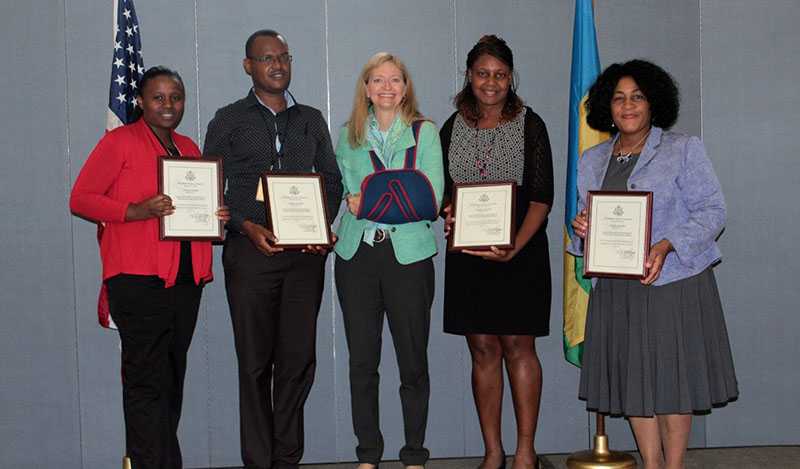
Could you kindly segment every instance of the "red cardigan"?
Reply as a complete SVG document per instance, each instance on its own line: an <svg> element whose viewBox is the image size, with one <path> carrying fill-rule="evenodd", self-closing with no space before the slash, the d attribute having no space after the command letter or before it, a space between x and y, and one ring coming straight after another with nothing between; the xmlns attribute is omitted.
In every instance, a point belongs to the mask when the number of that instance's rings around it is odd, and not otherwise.
<svg viewBox="0 0 800 469"><path fill-rule="evenodd" d="M98 143L83 166L71 192L70 208L73 213L105 225L100 244L104 280L121 273L143 275L155 275L164 280L166 288L174 285L179 267L180 241L159 241L159 223L157 217L139 221L125 221L125 214L130 203L137 203L158 194L157 171L157 156L166 154L158 140L142 118L135 123L117 128L107 133ZM213 278L212 265L211 242L191 242L192 262L194 279L197 284L210 282ZM173 131L172 138L182 156L198 158L201 152L192 140Z"/></svg>

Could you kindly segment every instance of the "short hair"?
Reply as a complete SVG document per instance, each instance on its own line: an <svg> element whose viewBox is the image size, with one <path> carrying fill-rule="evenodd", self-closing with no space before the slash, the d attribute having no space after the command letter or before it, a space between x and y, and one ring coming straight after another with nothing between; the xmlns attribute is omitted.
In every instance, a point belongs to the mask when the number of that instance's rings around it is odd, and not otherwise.
<svg viewBox="0 0 800 469"><path fill-rule="evenodd" d="M476 122L480 119L481 115L476 97L473 92L469 77L469 72L480 57L484 55L489 55L504 63L511 71L511 81L505 104L501 112L501 119L510 120L517 116L524 106L524 101L516 94L516 82L514 74L513 52L504 40L495 35L483 35L467 54L465 77L461 91L454 97L454 105L462 116L469 121Z"/></svg>
<svg viewBox="0 0 800 469"><path fill-rule="evenodd" d="M362 69L356 84L352 110L347 124L348 132L348 140L352 148L356 148L366 142L366 134L365 129L371 103L367 95L367 85L370 75L374 69L386 63L392 63L400 70L406 87L406 94L400 105L400 117L406 124L410 124L414 120L422 118L418 108L412 80L406 67L397 56L386 52L379 52L372 56Z"/></svg>
<svg viewBox="0 0 800 469"><path fill-rule="evenodd" d="M246 41L245 46L245 58L251 58L251 49L253 44L257 38L262 37L273 37L279 40L283 43L288 46L288 43L283 35L274 30L270 29L261 29L251 34Z"/></svg>
<svg viewBox="0 0 800 469"><path fill-rule="evenodd" d="M649 103L651 116L651 124L664 129L670 129L677 120L679 112L679 91L676 83L669 73L662 68L648 61L640 59L635 59L624 63L614 63L605 69L590 88L585 106L587 113L587 122L590 127L596 130L614 134L619 131L613 124L611 112L611 101L616 87L620 79L627 77L632 78Z"/></svg>
<svg viewBox="0 0 800 469"><path fill-rule="evenodd" d="M158 77L165 76L171 78L176 81L185 92L185 87L182 79L179 73L165 66L160 65L149 68L141 77L136 92L136 96L142 96L144 90L148 82ZM141 107L136 106L133 111L131 118L131 122L137 121L142 115Z"/></svg>

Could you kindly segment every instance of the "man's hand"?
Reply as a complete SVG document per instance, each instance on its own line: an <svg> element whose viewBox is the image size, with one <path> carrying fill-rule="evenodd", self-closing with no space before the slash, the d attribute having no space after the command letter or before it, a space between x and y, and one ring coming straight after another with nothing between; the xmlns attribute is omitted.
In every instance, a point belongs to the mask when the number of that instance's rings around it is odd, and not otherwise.
<svg viewBox="0 0 800 469"><path fill-rule="evenodd" d="M271 231L262 226L247 220L242 225L242 229L256 248L265 255L270 256L281 252L285 249L279 247L275 247L274 244L277 240Z"/></svg>
<svg viewBox="0 0 800 469"><path fill-rule="evenodd" d="M320 255L325 255L331 250L333 245L335 244L338 239L337 235L333 232L331 232L331 247L307 245L303 250L302 248L302 252Z"/></svg>

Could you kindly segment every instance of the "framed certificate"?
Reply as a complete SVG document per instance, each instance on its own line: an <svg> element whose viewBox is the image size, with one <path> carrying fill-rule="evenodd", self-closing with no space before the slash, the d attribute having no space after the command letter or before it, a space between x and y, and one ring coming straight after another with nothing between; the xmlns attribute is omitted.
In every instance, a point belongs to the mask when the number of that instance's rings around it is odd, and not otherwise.
<svg viewBox="0 0 800 469"><path fill-rule="evenodd" d="M223 222L216 217L216 210L223 205L222 188L222 167L220 159L209 159L179 158L160 156L158 167L158 176L159 192L170 197L175 208L174 214L160 218L160 240L196 240L219 241L223 239Z"/></svg>
<svg viewBox="0 0 800 469"><path fill-rule="evenodd" d="M327 216L324 182L321 175L313 173L304 174L267 172L262 175L262 183L267 222L267 228L271 230L277 239L275 246L287 249L302 249L309 245L330 248L332 239Z"/></svg>
<svg viewBox="0 0 800 469"><path fill-rule="evenodd" d="M452 251L471 250L488 250L493 246L502 249L514 248L515 226L516 182L504 181L503 182L455 184L453 191L453 203L452 208L455 221L448 242L448 250Z"/></svg>
<svg viewBox="0 0 800 469"><path fill-rule="evenodd" d="M589 191L587 200L588 226L584 247L584 255L585 277L608 277L638 279L646 275L645 263L649 254L652 216L652 192Z"/></svg>

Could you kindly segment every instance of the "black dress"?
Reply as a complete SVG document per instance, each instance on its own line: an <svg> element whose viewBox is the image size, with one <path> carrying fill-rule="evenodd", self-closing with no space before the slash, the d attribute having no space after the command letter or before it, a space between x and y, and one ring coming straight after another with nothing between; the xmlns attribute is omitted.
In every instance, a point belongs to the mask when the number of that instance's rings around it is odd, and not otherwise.
<svg viewBox="0 0 800 469"><path fill-rule="evenodd" d="M539 230L511 261L504 263L491 261L465 254L447 252L446 259L444 304L444 332L455 334L527 335L548 336L551 300L551 278L545 220ZM450 200L453 184L457 182L487 182L501 180L517 180L516 222L518 228L523 223L530 201L552 205L553 195L552 158L546 127L541 118L528 107L516 118L493 129L476 129L467 125L457 112L445 122L440 133L444 158L445 180L445 200Z"/></svg>

